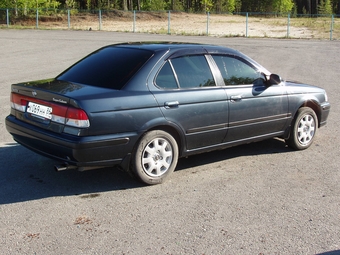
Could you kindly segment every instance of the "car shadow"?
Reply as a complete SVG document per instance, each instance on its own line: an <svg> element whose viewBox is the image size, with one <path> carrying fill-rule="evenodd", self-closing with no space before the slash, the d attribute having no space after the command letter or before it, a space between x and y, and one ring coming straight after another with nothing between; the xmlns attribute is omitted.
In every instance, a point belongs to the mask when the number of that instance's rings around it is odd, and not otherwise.
<svg viewBox="0 0 340 255"><path fill-rule="evenodd" d="M115 190L122 190L126 189L144 187L144 185L130 177L127 173L122 171L115 167L81 172L74 170L69 170L58 172L54 170L54 166L61 163L39 155L15 143L0 148L0 177L0 204L6 204L34 200L48 197L61 196L69 196L89 194L93 196L98 193Z"/></svg>
<svg viewBox="0 0 340 255"><path fill-rule="evenodd" d="M70 170L58 172L54 171L54 165L59 163L41 156L31 151L20 145L13 143L0 148L0 172L1 176L0 183L0 204L7 204L40 199L48 197L61 196L98 196L98 193L107 191L131 189L144 187L144 185L132 178L125 172L120 170L116 167L80 172L74 170ZM232 158L250 155L268 154L285 152L289 151L281 140L272 139L266 141L245 145L235 147L223 150L211 152L180 159L177 166L176 171L184 170L188 168L225 160Z"/></svg>
<svg viewBox="0 0 340 255"><path fill-rule="evenodd" d="M266 154L280 153L284 153L292 151L285 144L283 140L275 138L266 140L259 142L246 144L233 147L222 150L218 150L205 153L201 154L194 155L189 157L184 160L180 159L177 166L176 171L203 165L226 160L239 157Z"/></svg>

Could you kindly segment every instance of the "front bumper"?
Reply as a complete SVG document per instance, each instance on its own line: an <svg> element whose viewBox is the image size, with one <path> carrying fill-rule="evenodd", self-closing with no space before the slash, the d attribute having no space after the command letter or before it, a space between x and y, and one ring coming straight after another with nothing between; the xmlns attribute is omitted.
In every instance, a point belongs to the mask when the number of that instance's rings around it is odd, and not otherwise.
<svg viewBox="0 0 340 255"><path fill-rule="evenodd" d="M90 136L82 137L56 133L37 127L16 119L12 114L6 117L6 127L8 131L13 137L15 141L33 151L47 157L72 165L79 167L104 167L116 165L120 165L123 161L132 151L137 138L137 133L132 133L116 134L108 135Z"/></svg>

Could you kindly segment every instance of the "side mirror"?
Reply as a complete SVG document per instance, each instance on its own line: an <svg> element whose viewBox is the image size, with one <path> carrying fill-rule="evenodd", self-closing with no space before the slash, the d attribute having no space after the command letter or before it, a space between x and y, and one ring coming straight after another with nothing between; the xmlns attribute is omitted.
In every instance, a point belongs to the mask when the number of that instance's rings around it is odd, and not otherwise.
<svg viewBox="0 0 340 255"><path fill-rule="evenodd" d="M271 74L269 78L268 84L269 86L272 85L276 85L281 83L282 81L281 77L279 75L275 74Z"/></svg>

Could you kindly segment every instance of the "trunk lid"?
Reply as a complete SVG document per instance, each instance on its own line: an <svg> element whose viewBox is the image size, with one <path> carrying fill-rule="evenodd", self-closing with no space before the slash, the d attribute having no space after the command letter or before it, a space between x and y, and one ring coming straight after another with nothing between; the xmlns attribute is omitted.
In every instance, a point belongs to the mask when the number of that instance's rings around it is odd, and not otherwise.
<svg viewBox="0 0 340 255"><path fill-rule="evenodd" d="M81 107L81 99L89 97L94 97L102 95L107 95L108 92L112 93L112 89L101 88L51 79L47 80L43 80L14 84L12 85L11 102L11 114L22 121L26 122L44 129L59 133L64 132L75 135L81 135L81 132L90 127L90 123L88 115Z"/></svg>

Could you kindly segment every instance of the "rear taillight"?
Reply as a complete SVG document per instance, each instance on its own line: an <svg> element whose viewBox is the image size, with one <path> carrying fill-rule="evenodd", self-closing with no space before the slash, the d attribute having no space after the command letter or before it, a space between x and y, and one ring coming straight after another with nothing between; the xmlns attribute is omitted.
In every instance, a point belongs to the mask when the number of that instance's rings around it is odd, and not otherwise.
<svg viewBox="0 0 340 255"><path fill-rule="evenodd" d="M11 94L11 106L12 108L22 112L25 112L26 110L27 102L26 97L19 96L18 94L12 93Z"/></svg>
<svg viewBox="0 0 340 255"><path fill-rule="evenodd" d="M66 125L76 127L85 128L90 126L89 120L86 113L83 110L75 108L68 107L66 115Z"/></svg>
<svg viewBox="0 0 340 255"><path fill-rule="evenodd" d="M28 102L32 102L46 106L47 106L52 108L51 117L52 115L51 121L73 127L82 128L86 128L90 126L90 123L87 115L85 111L81 109L58 104L44 101L37 99L18 94L14 93L11 93L11 106L12 108L21 112L26 112L26 107L27 109Z"/></svg>

